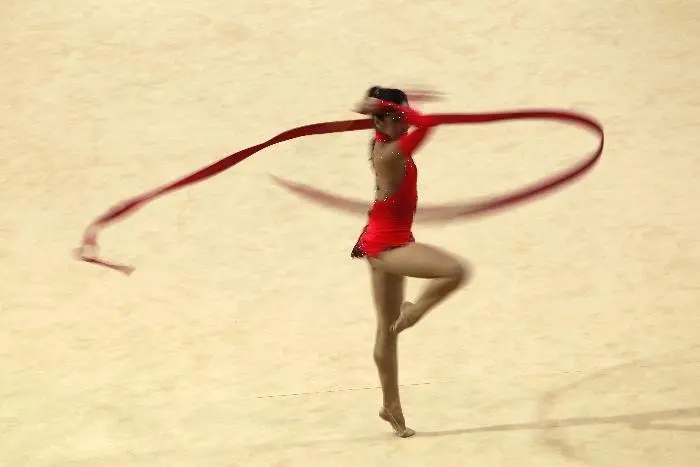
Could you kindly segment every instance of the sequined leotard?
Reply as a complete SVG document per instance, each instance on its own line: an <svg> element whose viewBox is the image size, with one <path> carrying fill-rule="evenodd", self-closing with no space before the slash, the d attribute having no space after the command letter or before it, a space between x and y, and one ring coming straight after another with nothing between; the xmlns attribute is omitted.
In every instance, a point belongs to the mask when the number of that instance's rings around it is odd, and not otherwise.
<svg viewBox="0 0 700 467"><path fill-rule="evenodd" d="M412 226L418 198L417 189L417 168L411 155L405 157L404 176L397 190L384 199L375 200L368 214L368 221L350 256L355 258L366 257L375 257L387 250L403 246L415 240L412 233ZM381 140L382 136L378 134L375 138Z"/></svg>
<svg viewBox="0 0 700 467"><path fill-rule="evenodd" d="M375 200L368 214L368 221L363 231L351 252L352 258L375 257L388 250L406 245L415 241L412 231L412 227L418 199L417 186L417 168L413 159L413 153L427 135L430 129L437 124L437 120L431 116L422 115L409 107L381 101L382 105L386 108L402 115L410 125L417 127L413 132L403 135L398 142L398 149L405 159L403 178L397 190L385 199ZM377 132L374 140L387 141L381 133Z"/></svg>

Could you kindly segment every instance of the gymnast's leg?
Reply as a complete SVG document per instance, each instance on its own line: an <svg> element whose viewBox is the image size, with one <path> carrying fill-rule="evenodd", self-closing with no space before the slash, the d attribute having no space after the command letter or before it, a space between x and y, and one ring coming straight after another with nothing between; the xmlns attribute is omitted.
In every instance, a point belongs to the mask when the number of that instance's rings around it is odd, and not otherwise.
<svg viewBox="0 0 700 467"><path fill-rule="evenodd" d="M405 277L385 272L371 267L372 289L377 315L377 325L374 350L374 359L377 367L383 395L383 405L379 412L380 417L391 424L396 434L401 437L409 437L415 434L413 430L406 427L401 405L399 393L398 372L397 335L391 331L392 324L398 319L404 295Z"/></svg>
<svg viewBox="0 0 700 467"><path fill-rule="evenodd" d="M466 263L455 256L436 247L419 243L412 243L405 246L384 252L378 257L369 259L371 266L375 269L389 274L410 277L432 279L415 303L406 302L402 304L399 318L395 320L391 327L392 332L397 334L414 325L436 306L443 301L457 289L469 281L471 274L471 269Z"/></svg>

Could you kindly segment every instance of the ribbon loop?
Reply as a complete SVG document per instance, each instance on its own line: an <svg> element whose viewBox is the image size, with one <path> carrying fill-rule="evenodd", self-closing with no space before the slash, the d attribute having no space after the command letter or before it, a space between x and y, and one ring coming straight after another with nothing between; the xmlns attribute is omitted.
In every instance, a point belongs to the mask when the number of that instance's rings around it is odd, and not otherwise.
<svg viewBox="0 0 700 467"><path fill-rule="evenodd" d="M435 206L427 206L419 209L416 215L417 222L443 222L454 219L472 217L501 209L544 194L573 181L592 169L602 154L604 143L604 132L602 126L593 119L573 112L553 110L517 110L503 112L464 114L434 114L441 124L482 124L508 120L541 119L571 122L595 131L600 137L599 146L590 156L567 170L527 187L493 198L463 203ZM305 136L373 129L373 122L369 119L359 119L316 123L290 129L281 133L267 141L232 154L184 177L150 191L117 203L88 225L84 232L81 245L73 251L77 259L112 269L127 275L133 273L134 267L106 261L98 256L99 250L98 235L108 225L124 218L159 197L168 193L205 180L227 170L263 149L278 143ZM301 184L273 176L275 182L298 195L324 205L352 213L367 214L368 202L344 198Z"/></svg>

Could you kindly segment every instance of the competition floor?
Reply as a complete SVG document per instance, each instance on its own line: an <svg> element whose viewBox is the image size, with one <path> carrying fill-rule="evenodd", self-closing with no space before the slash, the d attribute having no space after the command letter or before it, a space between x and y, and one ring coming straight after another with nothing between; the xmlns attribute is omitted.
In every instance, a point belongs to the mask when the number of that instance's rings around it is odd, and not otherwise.
<svg viewBox="0 0 700 467"><path fill-rule="evenodd" d="M695 467L700 465L700 130L700 4L691 0L649 1L378 1L128 0L5 0L0 7L0 234L0 465L9 467L454 466L543 467L576 466ZM376 414L381 400L371 354L374 324L366 266L348 256L365 220L302 202L269 182L269 172L369 201L373 184L367 161L367 132L318 136L275 146L216 178L158 200L102 235L103 254L137 266L130 278L70 258L87 223L115 202L171 180L290 127L322 120L356 118L349 109L372 84L436 88L448 99L421 107L428 112L469 112L538 107L569 108L596 116L605 126L607 141L602 161L589 176L553 196L475 221L415 228L416 237L462 254L476 266L475 282L400 339L403 408L417 438L397 440ZM430 204L489 195L527 183L570 164L590 151L596 140L578 129L552 124L525 122L440 128L418 156L422 201ZM414 297L422 283L411 280L407 292Z"/></svg>

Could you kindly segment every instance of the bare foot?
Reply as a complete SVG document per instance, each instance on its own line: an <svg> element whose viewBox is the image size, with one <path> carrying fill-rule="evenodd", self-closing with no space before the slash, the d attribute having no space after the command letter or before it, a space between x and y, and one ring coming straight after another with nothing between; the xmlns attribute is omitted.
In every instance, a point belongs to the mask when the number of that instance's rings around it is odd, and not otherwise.
<svg viewBox="0 0 700 467"><path fill-rule="evenodd" d="M405 421L402 412L400 408L393 408L394 412L393 414L387 407L381 407L379 414L380 418L390 423L396 435L402 438L407 438L415 435L415 431L412 429L405 426Z"/></svg>
<svg viewBox="0 0 700 467"><path fill-rule="evenodd" d="M407 301L402 304L400 314L396 321L392 324L391 329L392 333L398 334L404 330L411 327L417 323L422 316L421 312L416 311L413 303Z"/></svg>

